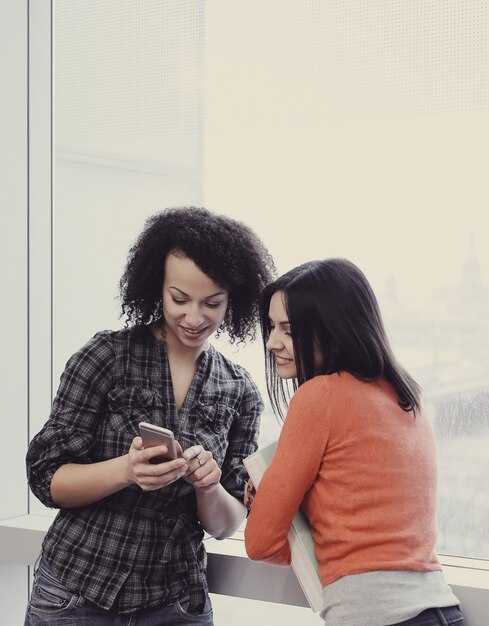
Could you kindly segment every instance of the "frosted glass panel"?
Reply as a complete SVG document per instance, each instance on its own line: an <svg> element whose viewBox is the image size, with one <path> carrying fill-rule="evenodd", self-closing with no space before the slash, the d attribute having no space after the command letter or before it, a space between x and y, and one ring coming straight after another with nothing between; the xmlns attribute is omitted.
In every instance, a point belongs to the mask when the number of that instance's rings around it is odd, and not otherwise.
<svg viewBox="0 0 489 626"><path fill-rule="evenodd" d="M157 211L171 205L202 204L201 173L203 10L202 0L160 2L156 0L114 2L110 0L55 0L54 5L55 182L54 195L54 356L55 385L68 357L100 329L120 327L118 295L118 284L130 246L142 228L145 218Z"/></svg>
<svg viewBox="0 0 489 626"><path fill-rule="evenodd" d="M489 498L486 484L489 467L489 258L487 163L489 139L489 93L487 49L488 5L482 1L446 2L442 0L345 3L341 1L218 1L207 4L206 20L205 125L205 200L208 205L246 220L262 234L282 272L308 259L345 256L360 266L374 285L397 356L420 383L438 440L440 477L439 508L439 550L445 553L489 559ZM262 428L267 435L273 428L270 416ZM263 358L258 349L255 355L257 372Z"/></svg>

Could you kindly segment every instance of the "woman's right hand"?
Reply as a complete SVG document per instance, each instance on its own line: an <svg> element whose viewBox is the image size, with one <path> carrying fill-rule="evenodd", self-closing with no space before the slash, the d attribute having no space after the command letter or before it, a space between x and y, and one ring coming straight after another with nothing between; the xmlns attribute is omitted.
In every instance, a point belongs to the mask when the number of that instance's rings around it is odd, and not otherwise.
<svg viewBox="0 0 489 626"><path fill-rule="evenodd" d="M169 485L182 477L186 472L188 468L187 462L184 458L180 458L170 461L166 461L156 464L150 464L150 459L159 456L168 452L167 446L156 446L144 449L141 437L137 436L133 440L129 451L126 457L127 461L127 477L130 482L138 485L142 490L147 491L155 490Z"/></svg>

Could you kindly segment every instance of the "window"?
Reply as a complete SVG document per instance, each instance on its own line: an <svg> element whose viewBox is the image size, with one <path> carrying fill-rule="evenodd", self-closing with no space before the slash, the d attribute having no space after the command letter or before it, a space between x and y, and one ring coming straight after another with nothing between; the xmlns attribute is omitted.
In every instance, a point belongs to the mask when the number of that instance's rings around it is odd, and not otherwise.
<svg viewBox="0 0 489 626"><path fill-rule="evenodd" d="M257 230L272 251L280 273L311 257L347 256L364 270L377 292L396 355L422 385L438 440L440 473L439 550L444 553L489 559L489 502L483 482L488 473L489 407L489 249L484 223L488 198L484 163L488 131L487 59L483 42L488 30L485 2L473 0L447 4L439 1L347 4L340 2L227 1L124 4L89 0L79 3L55 1L55 89L56 161L54 227L54 368L56 381L68 356L100 328L120 326L114 297L127 250L146 216L167 205L196 203L244 220ZM220 345L253 372L257 381L263 381L261 345L238 350ZM270 411L264 421L264 439L273 439L277 432Z"/></svg>
<svg viewBox="0 0 489 626"><path fill-rule="evenodd" d="M486 221L488 198L485 167L489 134L486 40L487 32L487 5L483 2L358 2L266 2L211 2L206 9L204 191L205 205L246 220L261 233L282 272L308 259L343 255L362 267L377 293L396 355L421 385L438 440L440 484L439 499L439 552L489 560L489 499L485 485L489 469L489 251ZM257 363L263 358L257 349Z"/></svg>

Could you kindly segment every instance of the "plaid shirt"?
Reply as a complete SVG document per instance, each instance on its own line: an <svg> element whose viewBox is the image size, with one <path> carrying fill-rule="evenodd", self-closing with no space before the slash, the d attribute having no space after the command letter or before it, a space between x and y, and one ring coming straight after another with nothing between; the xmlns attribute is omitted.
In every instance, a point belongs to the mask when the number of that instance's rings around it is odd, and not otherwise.
<svg viewBox="0 0 489 626"><path fill-rule="evenodd" d="M256 450L259 420L263 405L259 392L247 372L224 357L211 346L201 356L197 371L180 411L176 408L165 344L156 340L148 327L99 332L67 362L48 422L31 442L27 455L28 480L32 491L47 506L56 507L50 495L50 482L56 470L65 463L93 463L126 454L142 420L172 429L183 450L198 443L211 452L222 470L221 483L228 492L241 500L247 479L241 460ZM133 485L89 506L60 510L44 540L43 551L57 577L62 583L102 608L128 613L136 609L173 603L186 587L190 588L192 613L203 609L206 563L203 532L197 518L195 491L189 483L181 479L171 485L148 493Z"/></svg>

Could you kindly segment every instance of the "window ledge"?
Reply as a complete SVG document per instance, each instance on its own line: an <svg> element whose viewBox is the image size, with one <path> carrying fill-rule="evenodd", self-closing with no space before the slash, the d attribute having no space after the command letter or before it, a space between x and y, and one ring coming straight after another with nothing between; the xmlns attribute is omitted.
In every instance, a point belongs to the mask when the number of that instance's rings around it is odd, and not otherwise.
<svg viewBox="0 0 489 626"><path fill-rule="evenodd" d="M210 537L206 538L205 542L209 560L208 572L210 590L215 593L300 606L307 606L307 602L291 568L281 567L250 561L246 556L242 531L238 531L232 538L218 541ZM53 515L26 515L0 520L0 561L28 565L32 565L38 557L43 539L53 519ZM454 589L456 595L460 596L462 588L469 588L473 590L486 590L488 594L484 593L484 603L489 595L489 561L444 556L440 556L446 580ZM270 574L274 576L274 585L270 584Z"/></svg>

